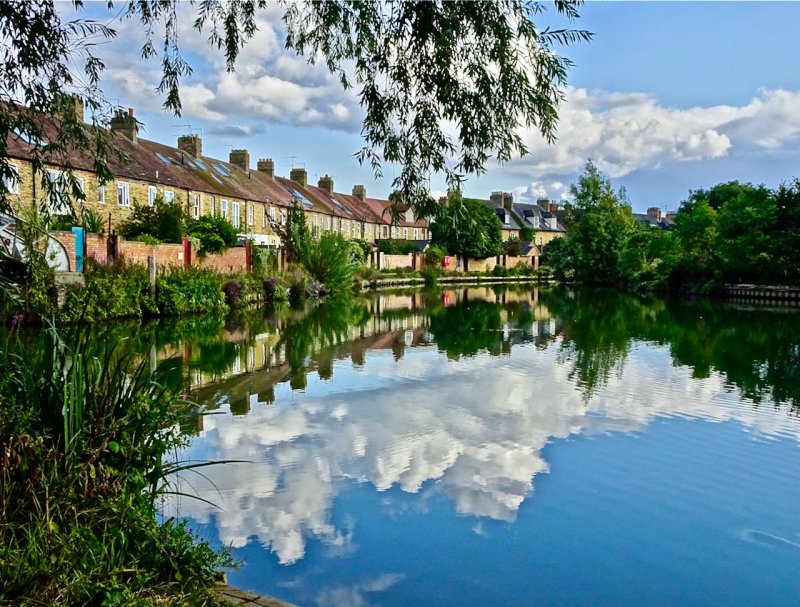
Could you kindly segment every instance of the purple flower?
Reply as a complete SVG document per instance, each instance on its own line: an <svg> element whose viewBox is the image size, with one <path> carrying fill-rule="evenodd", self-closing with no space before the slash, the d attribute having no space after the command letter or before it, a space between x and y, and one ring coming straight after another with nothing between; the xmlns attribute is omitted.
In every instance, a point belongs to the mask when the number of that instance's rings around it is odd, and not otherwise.
<svg viewBox="0 0 800 607"><path fill-rule="evenodd" d="M11 318L11 327L14 328L18 327L22 324L23 316L18 314L17 315L13 315Z"/></svg>

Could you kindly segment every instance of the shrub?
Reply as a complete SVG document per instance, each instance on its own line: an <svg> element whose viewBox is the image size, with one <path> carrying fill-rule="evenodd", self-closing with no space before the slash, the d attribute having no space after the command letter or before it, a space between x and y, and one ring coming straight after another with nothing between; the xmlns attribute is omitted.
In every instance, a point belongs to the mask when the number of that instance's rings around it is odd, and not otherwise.
<svg viewBox="0 0 800 607"><path fill-rule="evenodd" d="M221 287L221 275L210 270L192 269L185 271L179 268L172 268L157 277L156 290L156 299L159 313L166 315L179 315L191 312L208 311L225 311L225 300Z"/></svg>
<svg viewBox="0 0 800 607"><path fill-rule="evenodd" d="M313 279L325 285L328 292L333 293L339 293L344 292L352 288L354 267L351 256L351 245L341 234L325 233L321 237L318 243L314 243L303 252L302 263Z"/></svg>
<svg viewBox="0 0 800 607"><path fill-rule="evenodd" d="M286 301L288 298L288 291L286 287L279 283L276 278L270 278L265 281L263 286L264 290L264 295L266 303L273 303L281 301Z"/></svg>
<svg viewBox="0 0 800 607"><path fill-rule="evenodd" d="M430 265L426 265L421 271L420 273L425 282L426 285L432 285L437 283L442 274L442 271L439 266Z"/></svg>
<svg viewBox="0 0 800 607"><path fill-rule="evenodd" d="M510 274L506 267L499 265L495 265L492 272L492 275L498 277L506 277Z"/></svg>
<svg viewBox="0 0 800 607"><path fill-rule="evenodd" d="M431 245L425 251L425 260L426 266L432 266L439 268L442 266L444 258L446 254L444 250L439 247Z"/></svg>
<svg viewBox="0 0 800 607"><path fill-rule="evenodd" d="M233 280L225 283L222 288L225 298L225 302L231 307L237 307L241 301L242 291L242 285L239 281Z"/></svg>
<svg viewBox="0 0 800 607"><path fill-rule="evenodd" d="M379 241L376 243L379 251L385 254L400 255L417 252L419 250L413 242L399 239L385 239Z"/></svg>
<svg viewBox="0 0 800 607"><path fill-rule="evenodd" d="M215 253L221 253L237 244L240 236L240 231L224 218L216 216L205 215L187 222L186 230L189 235L199 241L198 254L202 256Z"/></svg>
<svg viewBox="0 0 800 607"><path fill-rule="evenodd" d="M510 256L519 256L521 253L521 242L519 238L515 236L510 236L506 244L506 254Z"/></svg>
<svg viewBox="0 0 800 607"><path fill-rule="evenodd" d="M351 239L350 242L351 243L353 260L355 263L364 264L372 251L372 244L366 240L358 239Z"/></svg>
<svg viewBox="0 0 800 607"><path fill-rule="evenodd" d="M128 240L134 240L143 235L147 235L162 242L180 243L184 232L184 213L181 205L167 203L158 195L153 206L135 204L131 215L119 225L119 233Z"/></svg>
<svg viewBox="0 0 800 607"><path fill-rule="evenodd" d="M148 234L143 234L133 239L134 241L139 242L150 245L156 245L160 243L158 239Z"/></svg>

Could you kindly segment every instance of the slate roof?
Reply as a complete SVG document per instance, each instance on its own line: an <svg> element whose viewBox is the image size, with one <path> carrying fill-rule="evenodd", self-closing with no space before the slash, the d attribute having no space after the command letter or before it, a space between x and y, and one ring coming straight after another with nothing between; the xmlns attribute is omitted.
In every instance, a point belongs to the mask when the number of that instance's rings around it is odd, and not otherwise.
<svg viewBox="0 0 800 607"><path fill-rule="evenodd" d="M644 213L634 213L633 215L636 220L654 227L667 230L671 229L674 225L674 221L663 217L659 219L651 215Z"/></svg>

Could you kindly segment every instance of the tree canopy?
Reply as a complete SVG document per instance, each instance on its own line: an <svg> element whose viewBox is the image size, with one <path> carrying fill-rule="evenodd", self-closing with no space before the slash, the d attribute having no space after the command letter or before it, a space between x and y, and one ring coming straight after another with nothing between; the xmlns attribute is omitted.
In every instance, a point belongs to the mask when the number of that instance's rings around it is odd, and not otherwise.
<svg viewBox="0 0 800 607"><path fill-rule="evenodd" d="M354 89L364 110L362 134L365 143L356 156L379 176L385 163L396 164L400 169L392 185L414 206L418 216L432 215L438 208L428 193L428 177L432 171L443 172L450 186L455 188L467 174L480 174L491 157L502 162L527 151L519 127L535 128L549 143L555 139L558 106L562 99L570 61L556 53L557 47L591 39L591 34L582 30L536 26L546 5L526 0L478 0L467 2L395 0L333 1L285 4L284 18L287 30L286 47L313 62L322 61L346 89ZM76 120L63 93L80 93L90 111L92 125L106 126L115 110L104 97L99 83L104 65L96 49L99 42L117 35L109 26L87 19L64 20L52 0L0 3L0 34L4 41L0 90L0 177L13 178L4 152L8 136L21 136L37 148L36 161L66 159L65 151L76 148L92 153L101 180L112 177L105 160L111 149L102 129L92 129ZM141 59L158 59L163 73L157 92L163 95L165 110L181 113L180 84L192 71L180 48L178 0L143 0L127 3L121 12L142 26ZM268 7L267 0L204 0L198 4L193 25L224 56L231 71L241 50L257 29L257 14ZM45 141L37 115L50 115L65 125L56 141ZM580 0L554 0L555 11L570 23L577 19ZM5 205L7 191L0 185L0 207ZM73 0L75 9L83 9L82 0ZM109 15L116 8L108 0Z"/></svg>
<svg viewBox="0 0 800 607"><path fill-rule="evenodd" d="M458 254L473 258L485 258L502 254L502 227L494 210L479 200L462 197L458 194L451 194L448 202L439 213L436 221L431 224L432 244L440 246L450 254Z"/></svg>

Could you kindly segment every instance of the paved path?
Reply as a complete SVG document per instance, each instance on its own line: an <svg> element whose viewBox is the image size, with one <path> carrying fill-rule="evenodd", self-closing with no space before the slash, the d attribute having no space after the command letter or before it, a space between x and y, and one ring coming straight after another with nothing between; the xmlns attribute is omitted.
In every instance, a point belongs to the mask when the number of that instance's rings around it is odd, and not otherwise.
<svg viewBox="0 0 800 607"><path fill-rule="evenodd" d="M218 591L221 596L232 604L248 607L297 607L293 605L268 596L260 595L254 593L233 588L227 585L221 585Z"/></svg>

